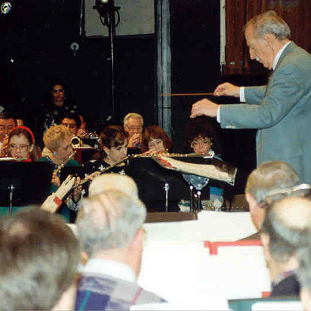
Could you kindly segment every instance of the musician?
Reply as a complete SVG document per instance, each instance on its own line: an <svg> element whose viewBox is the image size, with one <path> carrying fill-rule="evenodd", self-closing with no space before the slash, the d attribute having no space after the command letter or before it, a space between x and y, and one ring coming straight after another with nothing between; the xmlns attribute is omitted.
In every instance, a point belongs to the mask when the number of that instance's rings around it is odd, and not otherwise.
<svg viewBox="0 0 311 311"><path fill-rule="evenodd" d="M101 132L99 141L100 147L99 151L95 154L92 160L88 163L87 163L83 169L84 176L92 173L96 171L102 171L108 167L115 165L121 161L126 158L127 152L127 140L126 135L121 126L114 125L110 125ZM125 176L124 166L126 165L123 163L119 163L121 164L112 168L109 172L119 173Z"/></svg>
<svg viewBox="0 0 311 311"><path fill-rule="evenodd" d="M17 126L10 132L9 137L8 147L10 157L19 158L24 158L23 162L28 162L37 161L39 157L37 149L35 145L35 140L33 132L26 126Z"/></svg>
<svg viewBox="0 0 311 311"><path fill-rule="evenodd" d="M0 147L1 155L2 157L7 156L8 150L8 136L10 132L17 124L17 122L14 116L10 113L6 111L1 113L0 114Z"/></svg>
<svg viewBox="0 0 311 311"><path fill-rule="evenodd" d="M141 146L142 135L144 122L143 118L140 114L136 113L128 113L124 118L123 123L125 133L126 132L128 140L128 147L130 148L134 148L139 149Z"/></svg>
<svg viewBox="0 0 311 311"><path fill-rule="evenodd" d="M47 149L49 149L51 152L49 157L46 156L39 159L38 161L43 162L48 162L52 164L55 170L52 176L51 187L51 191L52 193L56 191L60 185L60 169L63 167L68 167L70 166L79 167L80 163L70 157L74 154L71 144L72 133L65 127L61 125L56 125L48 129L43 138L44 143ZM79 200L81 193L81 189L77 188L76 189L73 194L72 199L68 204L62 204L58 211L67 221L70 221L71 213L70 209L75 210L73 206L75 202Z"/></svg>
<svg viewBox="0 0 311 311"><path fill-rule="evenodd" d="M216 151L217 146L215 146L216 138L215 131L213 126L206 116L202 116L189 120L186 126L185 137L185 146L186 152L194 152L195 154L209 156L214 157L220 160L222 159L216 154L217 153L213 150L214 146ZM223 185L221 185L221 182L214 181L210 183L210 199L218 199L223 204ZM211 183L217 185L217 187L211 185ZM204 192L202 192L202 198L204 198Z"/></svg>
<svg viewBox="0 0 311 311"><path fill-rule="evenodd" d="M171 139L169 137L162 128L156 125L152 125L147 127L146 127L143 133L141 149L141 151L145 154L155 155L161 153L169 151L171 147L172 143Z"/></svg>

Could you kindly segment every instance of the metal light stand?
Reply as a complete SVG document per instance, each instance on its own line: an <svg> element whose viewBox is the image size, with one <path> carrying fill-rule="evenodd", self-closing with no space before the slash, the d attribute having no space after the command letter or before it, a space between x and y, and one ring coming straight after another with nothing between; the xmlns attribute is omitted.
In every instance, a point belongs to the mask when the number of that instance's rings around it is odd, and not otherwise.
<svg viewBox="0 0 311 311"><path fill-rule="evenodd" d="M115 12L117 12L121 8L119 7L114 6L114 0L110 0L106 3L110 5L107 7L107 11L101 11L100 7L95 6L94 9L97 9L101 16L104 17L105 24L108 28L109 37L110 45L110 58L107 59L110 61L111 81L111 97L112 117L112 124L116 124L116 112L115 93L116 89L115 68L115 38L116 34L115 30L116 26L115 21Z"/></svg>
<svg viewBox="0 0 311 311"><path fill-rule="evenodd" d="M169 184L166 182L164 187L165 191L165 212L168 212L168 200L169 188Z"/></svg>
<svg viewBox="0 0 311 311"><path fill-rule="evenodd" d="M13 192L15 188L13 184L10 184L8 188L9 192L9 211L10 217L12 217L12 213L13 197Z"/></svg>

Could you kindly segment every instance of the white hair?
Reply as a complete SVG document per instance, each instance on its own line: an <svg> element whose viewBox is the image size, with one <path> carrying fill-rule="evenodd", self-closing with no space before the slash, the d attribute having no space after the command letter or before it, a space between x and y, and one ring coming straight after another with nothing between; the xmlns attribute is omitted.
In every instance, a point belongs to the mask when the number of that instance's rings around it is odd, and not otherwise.
<svg viewBox="0 0 311 311"><path fill-rule="evenodd" d="M122 124L127 125L130 118L139 118L141 122L142 127L144 125L144 121L142 116L140 114L136 113L129 113L124 117L123 122L124 123Z"/></svg>
<svg viewBox="0 0 311 311"><path fill-rule="evenodd" d="M79 211L76 223L78 235L82 248L90 257L100 251L127 247L133 242L138 231L146 220L146 207L140 200L128 195L123 192L115 190L110 190L89 198L85 199Z"/></svg>
<svg viewBox="0 0 311 311"><path fill-rule="evenodd" d="M89 196L93 196L108 190L119 190L137 199L138 199L138 190L137 186L135 182L131 177L114 173L106 173L108 174L103 174L95 178L92 182L89 187Z"/></svg>

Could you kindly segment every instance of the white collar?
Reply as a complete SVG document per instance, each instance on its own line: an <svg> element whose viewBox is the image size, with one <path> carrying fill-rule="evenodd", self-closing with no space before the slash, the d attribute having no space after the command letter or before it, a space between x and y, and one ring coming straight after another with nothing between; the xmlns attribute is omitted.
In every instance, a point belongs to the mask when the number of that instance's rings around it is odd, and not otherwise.
<svg viewBox="0 0 311 311"><path fill-rule="evenodd" d="M127 265L120 262L112 261L113 260L98 259L94 258L89 260L85 266L80 267L80 270L83 274L83 272L88 273L102 273L127 281L132 282L136 282L136 277L135 273L132 268Z"/></svg>
<svg viewBox="0 0 311 311"><path fill-rule="evenodd" d="M290 41L284 45L279 51L276 55L274 60L273 63L272 69L275 70L277 64L282 54L285 49L289 44L290 43L292 42Z"/></svg>

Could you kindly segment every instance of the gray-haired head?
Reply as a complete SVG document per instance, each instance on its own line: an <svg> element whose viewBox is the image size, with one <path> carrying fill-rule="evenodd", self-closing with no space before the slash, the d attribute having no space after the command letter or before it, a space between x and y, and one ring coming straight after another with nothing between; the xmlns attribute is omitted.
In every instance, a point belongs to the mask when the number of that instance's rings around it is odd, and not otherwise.
<svg viewBox="0 0 311 311"><path fill-rule="evenodd" d="M258 39L262 39L265 34L274 34L276 38L280 40L289 39L291 34L290 28L286 22L273 10L269 10L254 17L245 25L244 30L246 30L249 26L253 27L255 37Z"/></svg>
<svg viewBox="0 0 311 311"><path fill-rule="evenodd" d="M138 189L136 184L134 180L130 177L126 175L122 175L114 173L109 173L111 174L103 174L95 178L90 185L89 190L89 196L93 196L104 192L110 190L116 190L120 189L120 190L128 195L132 196L137 199L138 199Z"/></svg>
<svg viewBox="0 0 311 311"><path fill-rule="evenodd" d="M124 123L122 124L127 125L130 118L136 118L140 119L142 127L144 125L144 121L142 116L140 114L136 113L129 113L124 117L123 122Z"/></svg>
<svg viewBox="0 0 311 311"><path fill-rule="evenodd" d="M279 189L288 189L299 184L300 183L300 179L297 173L288 163L279 161L274 161L272 162L265 162L260 165L254 170L252 171L247 180L245 192L251 194L255 201L259 204L264 201L268 193L274 190Z"/></svg>
<svg viewBox="0 0 311 311"><path fill-rule="evenodd" d="M269 249L272 256L275 260L281 263L286 263L292 256L296 255L298 248L304 245L309 245L310 241L311 219L311 199L299 197L287 197L273 204L267 211L266 216L261 228L260 232L269 236Z"/></svg>
<svg viewBox="0 0 311 311"><path fill-rule="evenodd" d="M84 201L78 213L76 222L78 235L83 249L91 258L96 252L119 248L124 248L128 246L133 242L138 231L143 224L146 218L146 209L143 203L139 200L120 191L114 190L108 190L106 192L90 197Z"/></svg>
<svg viewBox="0 0 311 311"><path fill-rule="evenodd" d="M38 209L26 209L13 215L12 219L2 217L0 221L0 258L1 262L0 271L0 310L51 310L59 300L64 292L70 287L73 282L78 269L78 264L80 261L80 251L79 242L71 230L60 216Z"/></svg>

